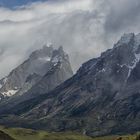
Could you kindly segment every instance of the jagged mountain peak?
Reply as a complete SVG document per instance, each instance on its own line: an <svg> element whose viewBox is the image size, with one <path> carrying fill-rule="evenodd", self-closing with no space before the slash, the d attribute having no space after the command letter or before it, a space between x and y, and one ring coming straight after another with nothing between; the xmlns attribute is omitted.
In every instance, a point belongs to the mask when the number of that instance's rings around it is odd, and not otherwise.
<svg viewBox="0 0 140 140"><path fill-rule="evenodd" d="M115 47L119 47L117 46L124 45L124 46L128 45L132 47L133 47L134 51L135 50L139 47L140 43L140 33L138 34L130 33L126 33L128 34L124 34L121 38L114 46Z"/></svg>
<svg viewBox="0 0 140 140"><path fill-rule="evenodd" d="M134 40L135 34L133 33L127 33L129 34L124 34L119 41L119 43L124 43L125 44L129 43L133 38Z"/></svg>
<svg viewBox="0 0 140 140"><path fill-rule="evenodd" d="M42 60L47 61L51 61L55 63L55 62L62 61L64 59L65 59L69 60L68 56L64 51L62 46L61 45L58 49L54 49L53 46L54 45L49 44L51 45L44 45L43 48L37 50L31 53L32 54L28 57L32 60L30 61L35 60L35 61L37 60L44 61Z"/></svg>
<svg viewBox="0 0 140 140"><path fill-rule="evenodd" d="M54 49L53 50L53 46L50 46L44 45L43 48L36 50L30 54L32 55L28 56L30 57L28 58L35 59L41 58L46 56L51 57L52 53Z"/></svg>
<svg viewBox="0 0 140 140"><path fill-rule="evenodd" d="M54 50L54 54L52 55L59 55L63 56L67 55L64 51L63 46L58 47L60 48Z"/></svg>
<svg viewBox="0 0 140 140"><path fill-rule="evenodd" d="M53 45L49 44L51 45L44 45L43 48L33 51L27 60L23 62L23 63L13 70L12 70L8 76L1 80L0 81L0 92L2 96L3 94L5 98L7 93L12 90L12 93L11 96L21 90L24 85L27 81L31 81L29 85L34 84L39 80L49 71L59 63L62 63L63 61L63 64L67 63L69 69L70 69L68 77L65 75L66 77L63 79L67 78L66 79L71 75L72 77L72 74L68 56L64 51L62 47L55 49L54 50ZM14 89L15 91L14 93L13 91ZM65 67L64 64L63 66ZM16 91L15 89L16 86ZM27 86L26 88L28 89ZM9 97L9 94L8 95Z"/></svg>

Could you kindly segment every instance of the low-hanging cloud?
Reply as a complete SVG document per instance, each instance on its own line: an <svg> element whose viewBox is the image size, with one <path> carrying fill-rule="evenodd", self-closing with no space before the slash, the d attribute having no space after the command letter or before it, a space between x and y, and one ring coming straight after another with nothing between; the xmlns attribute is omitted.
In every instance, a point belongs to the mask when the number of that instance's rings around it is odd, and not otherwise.
<svg viewBox="0 0 140 140"><path fill-rule="evenodd" d="M116 3L116 0L54 0L49 1L33 3L33 4L20 7L14 10L4 8L0 8L0 48L0 77L7 75L12 69L26 59L29 54L34 50L42 47L46 43L51 42L56 47L63 46L65 50L69 53L71 60L72 65L74 70L77 70L80 65L87 60L91 58L99 55L100 53L108 48L112 47L113 42L117 40L123 32L137 32L139 27L138 21L140 20L139 15L139 0L130 1L132 0L118 0ZM132 10L132 12L129 11Z"/></svg>
<svg viewBox="0 0 140 140"><path fill-rule="evenodd" d="M108 9L110 10L106 16L105 20L104 29L108 37L114 40L114 38L118 38L124 33L134 32L135 33L140 33L140 23L139 25L140 19L140 1L138 0L132 0L134 1L128 0L116 0L118 1L112 0L107 0L107 3L109 3Z"/></svg>

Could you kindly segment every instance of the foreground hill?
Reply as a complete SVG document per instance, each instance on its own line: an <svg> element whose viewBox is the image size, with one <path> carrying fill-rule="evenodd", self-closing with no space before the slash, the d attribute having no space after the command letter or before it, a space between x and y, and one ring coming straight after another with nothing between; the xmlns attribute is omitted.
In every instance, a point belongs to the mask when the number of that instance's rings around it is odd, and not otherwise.
<svg viewBox="0 0 140 140"><path fill-rule="evenodd" d="M37 131L29 129L18 128L14 128L2 127L1 125L0 130L0 140L139 140L140 136L137 132L137 134L130 135L118 136L120 135L112 136L107 136L94 138L77 133L68 132L64 133L53 133L55 132L50 133L45 131Z"/></svg>
<svg viewBox="0 0 140 140"><path fill-rule="evenodd" d="M12 128L2 127L1 125L0 130L0 140L93 140L92 138L87 136L81 135L77 133L71 133L73 132L65 133L49 133L45 131L37 131L29 129L17 128ZM5 136L8 139L1 139Z"/></svg>

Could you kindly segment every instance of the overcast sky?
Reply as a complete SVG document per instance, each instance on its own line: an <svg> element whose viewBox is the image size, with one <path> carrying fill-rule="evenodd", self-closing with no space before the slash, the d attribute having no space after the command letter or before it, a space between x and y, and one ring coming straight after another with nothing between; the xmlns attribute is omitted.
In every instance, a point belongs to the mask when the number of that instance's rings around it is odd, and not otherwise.
<svg viewBox="0 0 140 140"><path fill-rule="evenodd" d="M54 44L55 49L61 45L64 47L65 51L69 53L69 54L74 71L75 69L76 71L81 64L89 59L100 55L101 52L109 48L113 47L113 44L119 39L122 34L130 32L139 33L140 27L140 0L49 0L44 2L39 1L31 4L25 4L19 7L15 4L16 8L13 8L13 2L12 4L12 8L8 6L8 8L1 7L0 10L0 77L7 75L11 70L24 61L33 50L40 48L46 43L50 43Z"/></svg>

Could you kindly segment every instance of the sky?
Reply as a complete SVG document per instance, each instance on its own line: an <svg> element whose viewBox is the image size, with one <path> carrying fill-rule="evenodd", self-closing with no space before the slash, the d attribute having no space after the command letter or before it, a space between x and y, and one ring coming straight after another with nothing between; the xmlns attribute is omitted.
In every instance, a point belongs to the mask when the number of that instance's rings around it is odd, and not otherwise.
<svg viewBox="0 0 140 140"><path fill-rule="evenodd" d="M22 6L30 3L31 5L31 3L40 1L43 2L48 1L46 0L0 0L0 5L4 7L10 8L11 9L15 9L15 7Z"/></svg>
<svg viewBox="0 0 140 140"><path fill-rule="evenodd" d="M133 32L138 34L140 31L140 1L138 0L84 0L45 0L41 1L37 0L19 0L0 0L0 63L0 78L6 76L13 69L27 59L30 53L36 49L41 48L44 44L51 43L57 48L62 45L65 51L69 54L71 63L74 70L75 71L85 62L90 59L99 56L101 52L113 47L113 46L121 36L125 33Z"/></svg>

